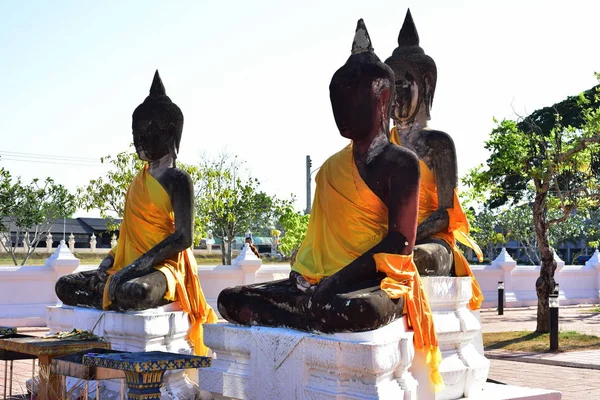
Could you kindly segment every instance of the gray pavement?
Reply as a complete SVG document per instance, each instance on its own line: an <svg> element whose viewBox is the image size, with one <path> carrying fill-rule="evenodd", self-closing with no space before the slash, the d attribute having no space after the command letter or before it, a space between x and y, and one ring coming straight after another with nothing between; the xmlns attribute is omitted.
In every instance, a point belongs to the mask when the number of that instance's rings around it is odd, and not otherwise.
<svg viewBox="0 0 600 400"><path fill-rule="evenodd" d="M555 390L562 392L562 399L568 400L591 399L600 399L600 350L591 350L568 352L542 353L513 352L502 350L489 350L484 353L491 363L489 375L489 379L512 385ZM482 332L502 332L519 330L528 331L534 331L536 326L536 317L537 311L535 307L505 309L502 316L497 315L497 309L491 309L481 310ZM579 305L561 307L559 311L559 331L574 331L600 337L600 313L589 312L593 307L597 309L598 305Z"/></svg>

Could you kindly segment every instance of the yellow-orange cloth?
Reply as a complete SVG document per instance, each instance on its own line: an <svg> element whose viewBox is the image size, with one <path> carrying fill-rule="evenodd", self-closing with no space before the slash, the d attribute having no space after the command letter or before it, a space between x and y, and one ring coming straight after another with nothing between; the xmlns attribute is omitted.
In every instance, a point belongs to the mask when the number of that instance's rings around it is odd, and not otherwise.
<svg viewBox="0 0 600 400"><path fill-rule="evenodd" d="M388 208L369 188L360 176L353 158L352 143L329 158L322 166L316 178L316 191L306 236L299 250L292 269L303 275L306 280L314 284L324 277L331 276L381 241L388 231ZM406 260L409 256L381 255L374 255L379 270L389 274L380 287L391 297L405 295L405 307L415 332L415 347L426 350L428 362L434 369L432 379L436 388L443 387L443 383L437 369L441 358L426 297L420 288L420 280L417 270L411 262L396 264L400 260Z"/></svg>
<svg viewBox="0 0 600 400"><path fill-rule="evenodd" d="M469 265L468 261L458 247L456 241L472 249L478 257L479 261L483 261L483 255L480 248L469 235L469 224L458 197L458 192L455 187L453 202L453 207L447 209L449 220L449 226L445 229L433 235L435 237L443 240L449 245L452 250L455 264L455 271L457 276L462 277L470 276L472 284L472 297L469 305L472 310L480 309L483 299L483 295L479 285ZM424 221L438 209L438 196L435 176L425 163L419 159L421 172L419 202L418 223L420 224ZM401 146L401 142L396 126L390 132L390 141Z"/></svg>
<svg viewBox="0 0 600 400"><path fill-rule="evenodd" d="M439 369L442 357L439 348L432 315L428 300L424 291L418 271L414 263L412 254L406 255L379 253L373 256L378 271L385 273L387 277L382 280L380 288L387 293L390 298L397 299L401 297L405 297L405 310L414 332L414 347L425 352L426 363L431 369L430 378L436 392L443 390L444 384Z"/></svg>
<svg viewBox="0 0 600 400"><path fill-rule="evenodd" d="M343 149L329 158L321 167L316 177L316 190L306 236L301 244L292 269L299 273L312 284L316 283L324 277L331 276L377 244L388 234L388 207L369 188L360 176L354 162L351 143Z"/></svg>
<svg viewBox="0 0 600 400"><path fill-rule="evenodd" d="M103 308L107 309L111 303L108 294L109 281L115 273L128 266L175 231L174 213L169 195L158 181L150 174L146 165L135 177L127 193L123 220L117 245L111 250L114 260L113 267L108 270L109 277L106 283L103 298ZM168 288L164 298L171 301L178 301L182 308L188 315L191 326L186 336L196 355L206 356L209 350L203 343L203 323L217 323L217 317L213 309L207 304L197 276L197 265L191 249L187 249L153 267L166 276Z"/></svg>

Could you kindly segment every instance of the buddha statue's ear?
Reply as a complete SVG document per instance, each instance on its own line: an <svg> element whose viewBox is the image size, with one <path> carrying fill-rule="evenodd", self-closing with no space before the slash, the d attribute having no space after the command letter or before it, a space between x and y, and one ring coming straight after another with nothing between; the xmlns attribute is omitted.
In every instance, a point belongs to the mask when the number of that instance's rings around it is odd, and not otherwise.
<svg viewBox="0 0 600 400"><path fill-rule="evenodd" d="M424 76L423 83L424 81L424 104L426 107L426 112L427 120L431 120L430 112L432 108L436 82L435 76L431 72L427 72Z"/></svg>

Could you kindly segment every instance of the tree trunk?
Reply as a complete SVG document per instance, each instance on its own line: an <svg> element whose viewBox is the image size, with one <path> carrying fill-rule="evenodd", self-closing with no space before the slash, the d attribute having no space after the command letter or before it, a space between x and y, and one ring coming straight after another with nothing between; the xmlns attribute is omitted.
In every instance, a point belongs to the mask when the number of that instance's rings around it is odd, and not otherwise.
<svg viewBox="0 0 600 400"><path fill-rule="evenodd" d="M548 236L547 211L546 204L547 197L546 192L541 193L537 192L533 207L533 218L536 235L541 258L541 262L540 275L536 281L536 289L538 300L536 333L549 333L549 295L554 289L555 284L554 277L556 266L553 252L549 245Z"/></svg>
<svg viewBox="0 0 600 400"><path fill-rule="evenodd" d="M222 265L228 265L226 262L226 251L225 247L226 247L225 237L224 234L221 238L221 247Z"/></svg>
<svg viewBox="0 0 600 400"><path fill-rule="evenodd" d="M234 238L232 234L229 238L228 236L227 247L227 265L231 265L232 263L232 250Z"/></svg>

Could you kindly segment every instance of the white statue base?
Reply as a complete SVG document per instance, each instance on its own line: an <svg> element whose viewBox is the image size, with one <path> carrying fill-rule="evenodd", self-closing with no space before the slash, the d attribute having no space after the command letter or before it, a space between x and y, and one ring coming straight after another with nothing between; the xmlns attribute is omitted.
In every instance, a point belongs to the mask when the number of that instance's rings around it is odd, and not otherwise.
<svg viewBox="0 0 600 400"><path fill-rule="evenodd" d="M560 392L486 383L490 364L483 354L482 333L477 311L473 312L467 307L472 294L470 278L423 277L423 287L431 307L442 357L439 369L446 385L443 391L435 393L430 381L430 368L425 364L423 352L414 350L412 330L407 330L406 317L378 330L360 333L349 333L330 335L305 333L286 328L244 327L229 324L205 325L205 343L217 354L212 367L199 370L199 383L202 389L215 393L218 398L251 399L399 399L403 400L480 399L560 399Z"/></svg>
<svg viewBox="0 0 600 400"><path fill-rule="evenodd" d="M381 329L364 333L327 335L306 333L290 329L261 327L244 327L227 324L204 325L205 342L216 354L212 367L199 370L199 383L202 389L230 398L242 399L378 399L413 400L417 398L417 384L408 370L413 357L413 332L408 330L404 318Z"/></svg>
<svg viewBox="0 0 600 400"><path fill-rule="evenodd" d="M167 306L138 312L118 312L68 306L50 306L47 310L47 325L51 333L59 331L69 331L75 328L92 331L97 335L105 338L111 345L112 349L126 351L138 352L143 351L160 351L191 354L192 350L185 337L189 327L188 317L180 308L177 302ZM188 372L196 375L194 371L177 370L166 372L161 390L162 398L168 400L190 399L200 392L198 385L189 379ZM119 380L100 381L101 385L100 399L119 399L121 385ZM89 396L95 399L95 384L90 384ZM68 388L75 385L76 379L69 379ZM77 384L77 388L82 388L82 384Z"/></svg>

